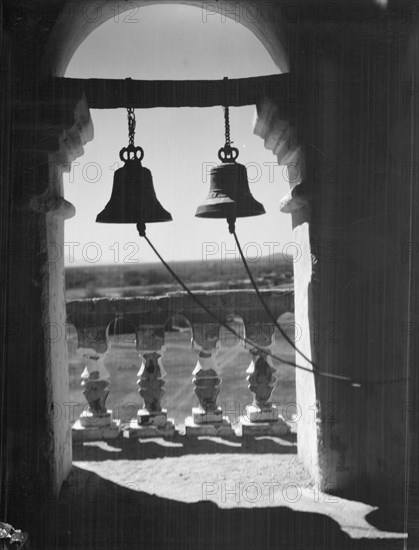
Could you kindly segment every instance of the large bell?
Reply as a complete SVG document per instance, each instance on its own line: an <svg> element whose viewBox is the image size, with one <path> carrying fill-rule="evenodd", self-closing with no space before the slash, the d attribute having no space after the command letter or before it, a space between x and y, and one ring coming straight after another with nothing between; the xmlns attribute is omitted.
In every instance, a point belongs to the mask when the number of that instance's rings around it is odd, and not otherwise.
<svg viewBox="0 0 419 550"><path fill-rule="evenodd" d="M111 197L104 210L97 215L96 222L103 223L132 223L141 224L171 221L172 217L170 213L164 209L157 199L150 170L141 164L144 154L142 148L131 145L121 150L120 157L126 164L115 172Z"/></svg>
<svg viewBox="0 0 419 550"><path fill-rule="evenodd" d="M206 199L197 209L195 216L203 218L224 218L228 220L234 220L241 217L247 217L260 215L266 213L262 204L255 200L250 191L248 182L246 166L235 162L239 153L237 148L225 147L219 150L218 156L223 163L211 169L210 176L210 188L209 193Z"/></svg>

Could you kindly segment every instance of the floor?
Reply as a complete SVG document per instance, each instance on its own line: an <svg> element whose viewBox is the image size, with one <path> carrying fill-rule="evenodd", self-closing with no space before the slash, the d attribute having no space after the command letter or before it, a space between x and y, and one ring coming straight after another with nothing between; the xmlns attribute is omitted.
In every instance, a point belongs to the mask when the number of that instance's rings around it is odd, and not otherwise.
<svg viewBox="0 0 419 550"><path fill-rule="evenodd" d="M64 487L59 501L50 503L43 513L43 520L33 527L31 548L78 550L90 549L205 550L336 549L373 550L402 549L405 541L401 522L391 514L364 503L356 502L319 492L297 457L295 433L283 438L257 438L245 441L240 438L229 440L208 437L195 439L178 436L171 440L119 440L75 445L73 449L73 472Z"/></svg>

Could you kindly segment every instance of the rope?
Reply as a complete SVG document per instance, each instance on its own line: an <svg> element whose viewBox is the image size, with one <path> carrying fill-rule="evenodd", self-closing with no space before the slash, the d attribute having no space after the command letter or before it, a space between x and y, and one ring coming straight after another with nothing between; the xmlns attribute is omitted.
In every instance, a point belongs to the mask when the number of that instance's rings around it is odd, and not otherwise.
<svg viewBox="0 0 419 550"><path fill-rule="evenodd" d="M256 284L245 257L235 230L232 232L237 246L244 266L248 276L255 291L263 307L270 318L280 333L284 338L294 349L298 353L309 363L316 369L318 368L304 353L300 351L294 343L282 329L272 313L269 309L259 289Z"/></svg>
<svg viewBox="0 0 419 550"><path fill-rule="evenodd" d="M253 287L263 307L277 329L286 341L292 346L295 351L311 364L313 368L312 372L317 375L342 380L347 382L354 387L361 387L364 385L377 385L389 383L404 382L408 379L406 378L396 378L378 381L369 381L365 379L354 379L343 375L339 375L325 372L320 370L318 366L305 355L288 336L278 323L271 311L269 309L256 283L248 265L233 225L233 231L230 231L233 235L241 257L245 269ZM302 367L296 364L296 367L300 368Z"/></svg>
<svg viewBox="0 0 419 550"><path fill-rule="evenodd" d="M138 224L137 227L140 235L146 240L150 247L162 263L167 270L178 283L195 302L200 307L213 319L221 326L228 330L235 336L247 344L261 353L267 355L276 360L291 367L305 371L316 375L330 377L348 383L354 387L361 387L361 384L346 376L323 372L317 369L313 370L309 368L284 359L274 354L267 348L262 348L244 336L240 334L211 311L186 285L178 276L170 266L163 258L146 235L144 225ZM284 333L281 328L281 334L286 334ZM278 326L275 320L275 326ZM290 341L287 336L287 340Z"/></svg>
<svg viewBox="0 0 419 550"><path fill-rule="evenodd" d="M233 226L233 231L231 231L234 236L244 265L253 287L263 307L275 326L283 337L293 348L297 352L307 361L312 365L312 369L284 359L274 354L267 348L263 348L239 333L216 315L193 293L170 266L163 258L146 235L146 228L145 224L141 223L136 225L140 236L144 238L166 269L177 282L194 301L203 310L218 324L223 327L252 348L282 363L297 369L305 371L315 375L324 377L344 382L354 388L361 388L366 386L381 385L391 383L406 382L407 378L403 377L383 380L370 381L366 379L355 379L347 376L323 371L296 347L294 343L282 329L268 307L255 282L245 258Z"/></svg>

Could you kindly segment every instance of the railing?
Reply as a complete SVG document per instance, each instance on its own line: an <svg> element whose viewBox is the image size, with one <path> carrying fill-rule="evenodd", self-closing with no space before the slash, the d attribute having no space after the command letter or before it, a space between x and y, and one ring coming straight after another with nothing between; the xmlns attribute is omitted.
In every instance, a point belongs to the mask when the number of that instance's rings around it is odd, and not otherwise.
<svg viewBox="0 0 419 550"><path fill-rule="evenodd" d="M73 428L73 439L78 440L93 440L116 437L122 432L125 437L172 436L176 429L174 422L167 418L168 411L162 407L166 372L163 365L166 324L174 316L183 316L190 324L192 331L192 349L196 352L198 359L193 375L194 389L198 402L185 422L186 435L216 435L227 436L235 434L233 427L217 403L217 399L222 381L218 373L217 356L220 346L220 331L222 326L218 321L230 323L233 317L241 317L251 358L250 365L246 372L250 390L253 394L252 402L246 408L246 414L240 417L241 434L267 434L280 435L288 432L288 426L279 414L278 408L270 401L275 382L273 364L268 352L273 343L275 327L253 291L238 290L230 291L197 292L195 296L216 316L217 321L203 309L186 293L173 293L157 297L144 297L109 299L103 298L78 300L67 303L67 322L75 326L78 338L78 353L83 362L82 385L87 405ZM113 412L105 407L110 385L110 375L103 361L110 348L108 328L117 319L123 319L131 325L136 337L136 347L141 359L137 384L143 401L136 418L125 424L113 418ZM293 312L294 296L292 290L264 290L261 294L276 319L287 312Z"/></svg>

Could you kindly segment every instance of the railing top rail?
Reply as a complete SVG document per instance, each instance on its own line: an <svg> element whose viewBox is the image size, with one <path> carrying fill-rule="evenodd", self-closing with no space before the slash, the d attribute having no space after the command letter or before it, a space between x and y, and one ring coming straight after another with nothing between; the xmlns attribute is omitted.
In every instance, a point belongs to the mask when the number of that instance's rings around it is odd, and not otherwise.
<svg viewBox="0 0 419 550"><path fill-rule="evenodd" d="M182 315L192 323L207 322L215 322L186 292L173 292L164 295L121 298L98 298L74 300L67 302L67 321L78 326L87 326L91 323L102 326L106 326L117 318L125 318L138 326L145 324L164 325L173 315ZM198 291L194 293L199 299L203 303L221 319L234 315L242 317L244 322L268 322L269 319L254 291L250 290L219 290L217 291ZM278 317L284 313L294 311L294 291L289 289L267 289L261 291L268 306L274 315Z"/></svg>

